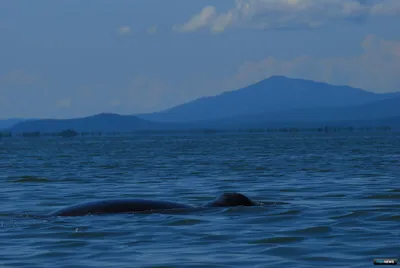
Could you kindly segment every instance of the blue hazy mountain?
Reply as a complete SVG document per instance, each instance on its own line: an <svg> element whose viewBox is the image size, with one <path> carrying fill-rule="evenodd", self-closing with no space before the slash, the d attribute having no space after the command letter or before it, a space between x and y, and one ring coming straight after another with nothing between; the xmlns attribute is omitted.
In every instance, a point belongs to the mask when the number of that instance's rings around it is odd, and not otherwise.
<svg viewBox="0 0 400 268"><path fill-rule="evenodd" d="M109 113L103 113L87 117L68 119L42 119L25 121L18 123L7 130L15 133L28 132L59 132L67 129L71 129L80 132L91 132L95 131L106 132L128 132L140 130L152 130L173 128L178 129L182 126L175 124L170 124L150 122L146 120L140 119L135 116L129 115L121 115Z"/></svg>
<svg viewBox="0 0 400 268"><path fill-rule="evenodd" d="M214 97L205 97L162 112L138 116L104 113L86 117L70 119L51 119L27 120L20 122L9 128L11 132L17 133L24 132L58 132L68 129L72 129L79 132L91 132L95 131L108 132L128 132L140 130L177 130L207 128L237 128L260 127L264 128L314 126L340 123L347 124L366 124L381 125L387 123L393 126L398 126L400 117L400 93L378 94L346 86L337 86L301 79L292 79L281 76L275 76L250 86L239 90L224 93Z"/></svg>
<svg viewBox="0 0 400 268"><path fill-rule="evenodd" d="M270 120L276 120L285 121L289 120L300 121L327 121L350 120L376 120L381 118L385 118L397 116L400 116L400 97L395 97L393 98L385 99L359 105L350 106L328 107L305 109L299 109L289 110L278 113L266 115L264 118Z"/></svg>
<svg viewBox="0 0 400 268"><path fill-rule="evenodd" d="M20 122L25 121L25 119L19 118L10 118L12 119L8 119L0 120L0 130L9 128L16 124Z"/></svg>
<svg viewBox="0 0 400 268"><path fill-rule="evenodd" d="M395 117L400 117L400 97L392 97L392 98L351 106L323 107L303 109L291 109L279 112L275 112L249 115L245 115L228 118L217 120L197 122L209 126L227 126L262 125L271 124L275 122L283 123L310 122L319 123L341 121L372 121L377 122L381 119L385 119Z"/></svg>
<svg viewBox="0 0 400 268"><path fill-rule="evenodd" d="M284 127L309 128L321 127L325 125L334 126L351 126L355 127L360 126L389 126L395 129L400 129L400 97L354 106L335 107L333 108L295 109L276 113L239 116L220 120L200 121L188 123L163 123L147 121L130 115L106 114L105 113L87 117L70 119L47 119L29 120L20 122L7 130L14 133L31 132L60 132L67 129L71 129L80 132L128 132L144 130L178 130L215 129L235 129L258 128L280 128Z"/></svg>
<svg viewBox="0 0 400 268"><path fill-rule="evenodd" d="M386 125L400 130L400 96L368 103L350 106L326 107L303 109L292 109L280 112L276 112L238 116L217 120L194 121L189 123L166 123L152 122L129 115L107 114L105 113L87 117L71 119L52 119L30 120L18 123L9 130L14 133L29 132L59 132L68 129L72 129L79 132L92 132L96 131L105 132L128 132L142 130L191 130L208 128L219 129L273 128L290 127L304 128L313 127L320 127L325 125L334 126L379 126Z"/></svg>
<svg viewBox="0 0 400 268"><path fill-rule="evenodd" d="M140 118L152 121L165 122L187 122L213 120L227 118L249 114L263 114L296 109L332 107L358 105L393 97L400 96L400 93L377 94L360 89L347 86L337 86L309 80L288 78L284 76L273 76L252 85L238 90L226 92L216 96L205 97L162 111L154 113L136 115Z"/></svg>

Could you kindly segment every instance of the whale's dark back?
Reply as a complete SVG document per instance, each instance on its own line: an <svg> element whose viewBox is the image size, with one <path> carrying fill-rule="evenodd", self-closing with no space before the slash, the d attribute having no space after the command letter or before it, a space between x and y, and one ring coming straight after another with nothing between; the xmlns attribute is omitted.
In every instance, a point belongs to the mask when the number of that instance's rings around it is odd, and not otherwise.
<svg viewBox="0 0 400 268"><path fill-rule="evenodd" d="M144 211L152 211L172 209L189 209L194 207L184 204L172 202L156 200L134 199L114 199L112 200L96 201L83 203L71 206L57 210L49 214L49 216L79 216L91 214L109 214L124 213Z"/></svg>
<svg viewBox="0 0 400 268"><path fill-rule="evenodd" d="M81 216L91 214L108 214L125 213L151 211L159 211L175 209L194 209L195 207L189 205L173 202L158 200L134 199L112 199L110 200L96 201L83 203L60 209L48 214L48 216ZM215 207L251 206L255 206L260 205L253 201L243 194L237 193L224 193L212 202L208 203L200 208Z"/></svg>
<svg viewBox="0 0 400 268"><path fill-rule="evenodd" d="M251 199L244 195L240 193L232 192L234 193L225 193L219 196L218 198L211 202L205 205L205 207L225 207L244 206L256 206L260 205L260 204L251 200Z"/></svg>

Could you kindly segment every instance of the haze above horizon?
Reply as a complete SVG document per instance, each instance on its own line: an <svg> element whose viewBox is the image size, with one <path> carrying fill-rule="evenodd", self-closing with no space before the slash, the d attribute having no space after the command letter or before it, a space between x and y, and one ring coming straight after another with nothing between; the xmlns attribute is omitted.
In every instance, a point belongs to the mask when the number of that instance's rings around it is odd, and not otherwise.
<svg viewBox="0 0 400 268"><path fill-rule="evenodd" d="M396 0L276 0L186 1L182 0L160 1L149 0L141 1L57 1L44 0L25 2L6 0L0 3L0 118L71 118L103 113L136 114L160 111L205 96L210 96L241 88L275 75L314 80L337 85L347 85L379 93L400 91L400 33L395 25L400 25L400 1Z"/></svg>

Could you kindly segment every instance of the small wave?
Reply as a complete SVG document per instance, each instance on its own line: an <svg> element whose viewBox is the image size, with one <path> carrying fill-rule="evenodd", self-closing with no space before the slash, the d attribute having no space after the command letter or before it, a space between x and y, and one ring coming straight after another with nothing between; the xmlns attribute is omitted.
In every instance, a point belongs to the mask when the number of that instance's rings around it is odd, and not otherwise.
<svg viewBox="0 0 400 268"><path fill-rule="evenodd" d="M337 262L342 260L343 259L332 258L334 257L320 256L307 256L302 258L302 260L308 261L311 262L316 262L333 263L337 263Z"/></svg>
<svg viewBox="0 0 400 268"><path fill-rule="evenodd" d="M51 180L47 178L43 177L33 176L22 176L11 180L11 182L20 183L38 183L51 182Z"/></svg>
<svg viewBox="0 0 400 268"><path fill-rule="evenodd" d="M313 234L324 234L328 233L332 231L332 228L328 226L313 226L315 227L310 227L302 229L295 230L290 233L299 234L308 234L306 235Z"/></svg>
<svg viewBox="0 0 400 268"><path fill-rule="evenodd" d="M116 163L114 164L109 164L101 165L100 167L104 169L115 169L120 167L120 165Z"/></svg>
<svg viewBox="0 0 400 268"><path fill-rule="evenodd" d="M89 242L85 240L79 240L64 238L66 239L55 241L53 242L53 246L56 247L70 248L81 247L85 246L89 244ZM77 231L79 231L79 228L78 230L74 229Z"/></svg>
<svg viewBox="0 0 400 268"><path fill-rule="evenodd" d="M57 155L56 158L72 158L72 156L68 154L59 154L61 155Z"/></svg>
<svg viewBox="0 0 400 268"><path fill-rule="evenodd" d="M334 172L337 170L330 168L300 168L300 171L310 172L321 173L329 173Z"/></svg>
<svg viewBox="0 0 400 268"><path fill-rule="evenodd" d="M149 266L145 268L174 268L177 266L165 265L153 265L155 266L151 265L153 266Z"/></svg>
<svg viewBox="0 0 400 268"><path fill-rule="evenodd" d="M167 225L172 226L187 226L194 225L205 222L206 221L195 219L178 219L180 220L175 220L168 223Z"/></svg>
<svg viewBox="0 0 400 268"><path fill-rule="evenodd" d="M306 239L303 237L294 237L291 236L287 237L273 237L255 240L248 243L252 244L283 244L299 242L300 242Z"/></svg>
<svg viewBox="0 0 400 268"><path fill-rule="evenodd" d="M370 220L377 221L400 221L400 214L390 215L391 214L388 214L384 215L380 215L373 218L370 218Z"/></svg>
<svg viewBox="0 0 400 268"><path fill-rule="evenodd" d="M202 175L205 173L202 171L192 171L188 174L193 175Z"/></svg>
<svg viewBox="0 0 400 268"><path fill-rule="evenodd" d="M344 194L342 194L336 193L338 194L333 193L331 194L324 194L317 197L322 198L338 198L345 197L348 195Z"/></svg>
<svg viewBox="0 0 400 268"><path fill-rule="evenodd" d="M333 220L348 218L356 218L367 215L370 212L366 211L356 211L352 212L346 213L345 214L337 216L333 216L329 218L331 219L335 219Z"/></svg>
<svg viewBox="0 0 400 268"><path fill-rule="evenodd" d="M263 253L275 256L284 257L284 258L296 256L296 255L299 256L306 254L306 249L299 247L280 246L276 246L276 247L269 248L263 251Z"/></svg>
<svg viewBox="0 0 400 268"><path fill-rule="evenodd" d="M301 210L293 209L289 209L291 210L287 210L282 212L271 214L271 215L275 216L290 215L295 215L301 213Z"/></svg>
<svg viewBox="0 0 400 268"><path fill-rule="evenodd" d="M76 228L73 232L74 233L70 233L70 237L77 238L87 238L85 239L94 238L103 238L107 236L111 236L114 237L119 236L123 237L126 236L126 232L122 230L118 231L97 231L99 232L82 230L80 228Z"/></svg>
<svg viewBox="0 0 400 268"><path fill-rule="evenodd" d="M255 170L262 171L271 170L269 168L261 166L257 166L256 165Z"/></svg>
<svg viewBox="0 0 400 268"><path fill-rule="evenodd" d="M292 192L296 192L300 191L296 188L283 188L285 189L281 189L280 192L290 192L288 193Z"/></svg>
<svg viewBox="0 0 400 268"><path fill-rule="evenodd" d="M400 194L382 194L380 195L370 195L362 198L365 199L400 199Z"/></svg>
<svg viewBox="0 0 400 268"><path fill-rule="evenodd" d="M213 241L222 241L231 239L231 237L230 235L218 234L208 234L200 238L200 241L206 242ZM197 241L196 243L198 243Z"/></svg>

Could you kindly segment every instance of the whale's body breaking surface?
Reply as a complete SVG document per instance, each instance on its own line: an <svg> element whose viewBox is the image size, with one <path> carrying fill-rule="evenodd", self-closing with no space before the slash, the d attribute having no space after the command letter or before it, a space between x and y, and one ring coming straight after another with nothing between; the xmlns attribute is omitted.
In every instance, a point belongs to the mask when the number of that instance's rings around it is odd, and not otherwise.
<svg viewBox="0 0 400 268"><path fill-rule="evenodd" d="M49 216L81 216L93 214L106 214L127 213L151 211L158 212L156 211L173 210L188 210L197 208L193 206L175 202L157 200L137 199L109 199L111 200L92 201L71 206L57 210L49 214ZM247 206L257 206L262 204L253 201L243 194L237 193L224 193L213 201L198 208L216 207Z"/></svg>
<svg viewBox="0 0 400 268"><path fill-rule="evenodd" d="M124 213L146 211L154 211L172 209L190 209L195 207L179 203L164 201L151 200L141 199L109 199L111 200L106 200L87 202L75 205L60 209L50 213L50 216L81 216L91 214L109 214Z"/></svg>

